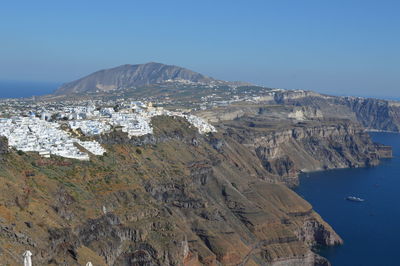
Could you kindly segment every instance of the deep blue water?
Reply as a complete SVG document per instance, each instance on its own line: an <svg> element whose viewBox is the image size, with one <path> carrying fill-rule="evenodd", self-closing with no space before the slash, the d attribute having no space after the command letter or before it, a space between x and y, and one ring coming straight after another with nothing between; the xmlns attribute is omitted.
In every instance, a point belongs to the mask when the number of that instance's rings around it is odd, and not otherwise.
<svg viewBox="0 0 400 266"><path fill-rule="evenodd" d="M53 92L61 85L61 83L41 82L14 81L0 81L0 98L12 98L27 97L44 95L49 94Z"/></svg>
<svg viewBox="0 0 400 266"><path fill-rule="evenodd" d="M312 173L303 175L300 180L300 185L295 191L312 204L315 210L332 226L345 242L343 246L321 249L319 253L331 261L332 265L344 265L355 266L360 265L383 266L400 265L400 254L399 250L400 228L400 134L384 133L371 133L374 141L393 146L394 150L394 159L384 159L379 166L370 168L346 169ZM351 202L343 199L350 195L354 195L366 199L365 203Z"/></svg>

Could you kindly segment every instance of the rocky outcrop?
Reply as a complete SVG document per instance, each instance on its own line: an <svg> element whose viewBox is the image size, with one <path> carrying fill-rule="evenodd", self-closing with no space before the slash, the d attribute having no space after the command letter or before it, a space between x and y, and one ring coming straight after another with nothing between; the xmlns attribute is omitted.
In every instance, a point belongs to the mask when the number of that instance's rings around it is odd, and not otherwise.
<svg viewBox="0 0 400 266"><path fill-rule="evenodd" d="M392 158L393 156L393 150L391 146L388 146L380 144L375 143L375 146L379 157L382 158Z"/></svg>
<svg viewBox="0 0 400 266"><path fill-rule="evenodd" d="M279 261L276 261L270 265L275 266L303 266L307 265L322 266L330 266L331 264L324 258L318 255L313 253L309 253L302 258L292 258Z"/></svg>
<svg viewBox="0 0 400 266"><path fill-rule="evenodd" d="M55 199L54 203L53 208L61 218L68 220L70 220L74 217L73 209L71 205L75 202L75 200L67 191L64 186L61 186L54 195Z"/></svg>
<svg viewBox="0 0 400 266"><path fill-rule="evenodd" d="M289 118L293 118L293 119L301 121L305 120L318 119L322 119L323 117L322 111L318 109L313 107L307 106L304 106L300 107L295 107L293 111L288 115Z"/></svg>
<svg viewBox="0 0 400 266"><path fill-rule="evenodd" d="M337 245L342 243L342 241L337 235L333 233L332 229L326 224L318 220L313 217L312 218L306 217L308 218L303 220L303 225L299 229L297 233L297 237L311 246L317 246L315 245L326 246L330 246Z"/></svg>
<svg viewBox="0 0 400 266"><path fill-rule="evenodd" d="M9 152L8 139L6 137L2 136L0 136L0 156Z"/></svg>

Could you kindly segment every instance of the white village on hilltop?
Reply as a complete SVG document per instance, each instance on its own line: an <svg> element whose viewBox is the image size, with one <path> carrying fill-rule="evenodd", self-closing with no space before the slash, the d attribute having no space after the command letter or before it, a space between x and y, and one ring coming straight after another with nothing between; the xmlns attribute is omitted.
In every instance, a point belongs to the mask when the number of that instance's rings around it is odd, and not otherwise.
<svg viewBox="0 0 400 266"><path fill-rule="evenodd" d="M47 158L53 155L74 159L83 160L90 160L89 153L96 155L103 155L106 151L96 140L86 141L78 139L79 134L73 134L73 132L82 134L86 136L93 136L107 133L112 131L116 127L120 127L122 131L127 133L129 137L135 137L153 133L153 129L151 123L151 118L159 115L183 117L191 124L196 127L201 134L217 131L214 127L201 118L196 116L179 112L174 112L166 110L161 107L153 107L151 103L135 102L124 103L123 107L116 111L113 107L97 108L92 103L86 106L68 107L64 107L50 111L43 110L40 114L36 115L32 111L29 116L15 116L7 118L0 118L0 136L5 136L8 140L9 146L21 151L28 152L37 152L42 156Z"/></svg>

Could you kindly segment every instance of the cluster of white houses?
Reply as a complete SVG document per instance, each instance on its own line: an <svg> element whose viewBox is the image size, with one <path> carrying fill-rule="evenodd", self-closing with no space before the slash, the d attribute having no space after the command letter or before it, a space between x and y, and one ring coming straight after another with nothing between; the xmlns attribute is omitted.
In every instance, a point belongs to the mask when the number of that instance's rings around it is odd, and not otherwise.
<svg viewBox="0 0 400 266"><path fill-rule="evenodd" d="M97 110L94 106L86 107L79 107L71 108L68 119L73 119L66 122L64 120L51 122L47 119L52 115L47 112L42 112L46 115L24 117L0 118L0 135L8 138L9 146L14 147L16 150L37 152L44 157L49 157L52 155L82 160L89 160L89 152L94 155L103 155L106 150L96 141L83 141L75 137L71 133L61 129L61 124L67 124L70 129L76 131L80 130L85 136L90 136L102 134L109 132L115 127L120 127L122 131L128 133L128 137L139 136L153 133L153 129L151 125L151 118L158 115L177 116L184 117L190 123L198 129L200 133L216 132L215 128L204 120L194 115L188 115L178 112L167 111L162 108L154 108L151 104L145 105L142 103L134 102L127 108L117 111L112 108L105 108Z"/></svg>
<svg viewBox="0 0 400 266"><path fill-rule="evenodd" d="M0 135L4 136L8 138L9 146L13 147L18 150L25 151L32 151L37 152L44 157L50 157L50 155L57 155L63 157L84 160L89 160L89 156L88 153L81 151L75 143L77 143L93 154L98 155L102 155L105 151L98 142L93 142L81 141L72 137L65 131L60 128L60 124L53 122L48 122L32 116L30 117L23 117L0 119Z"/></svg>
<svg viewBox="0 0 400 266"><path fill-rule="evenodd" d="M160 108L155 108L151 106L147 106L144 108L139 107L137 103L135 103L132 109L125 109L117 112L112 108L105 108L101 110L99 116L91 116L91 119L69 121L70 128L75 130L80 129L83 134L91 136L109 132L114 127L121 127L121 131L128 133L128 137L136 136L140 136L153 133L153 129L151 125L151 118L159 115L184 117L190 123L197 128L201 134L216 131L215 127L208 123L200 117L184 114L180 112L173 112Z"/></svg>

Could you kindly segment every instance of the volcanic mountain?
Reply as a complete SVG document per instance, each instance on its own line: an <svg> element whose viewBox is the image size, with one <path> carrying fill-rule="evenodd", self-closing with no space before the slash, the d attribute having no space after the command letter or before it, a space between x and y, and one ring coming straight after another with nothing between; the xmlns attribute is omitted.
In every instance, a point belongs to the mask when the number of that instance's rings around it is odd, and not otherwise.
<svg viewBox="0 0 400 266"><path fill-rule="evenodd" d="M218 80L184 68L172 65L167 65L159 63L149 62L151 63L131 65L129 64L119 66L114 68L106 69L95 72L78 80L67 83L61 86L55 93L57 95L64 95L82 93L104 92L114 90L132 88L171 81L190 82L202 84L223 84L227 85L234 84L233 82L227 82Z"/></svg>

